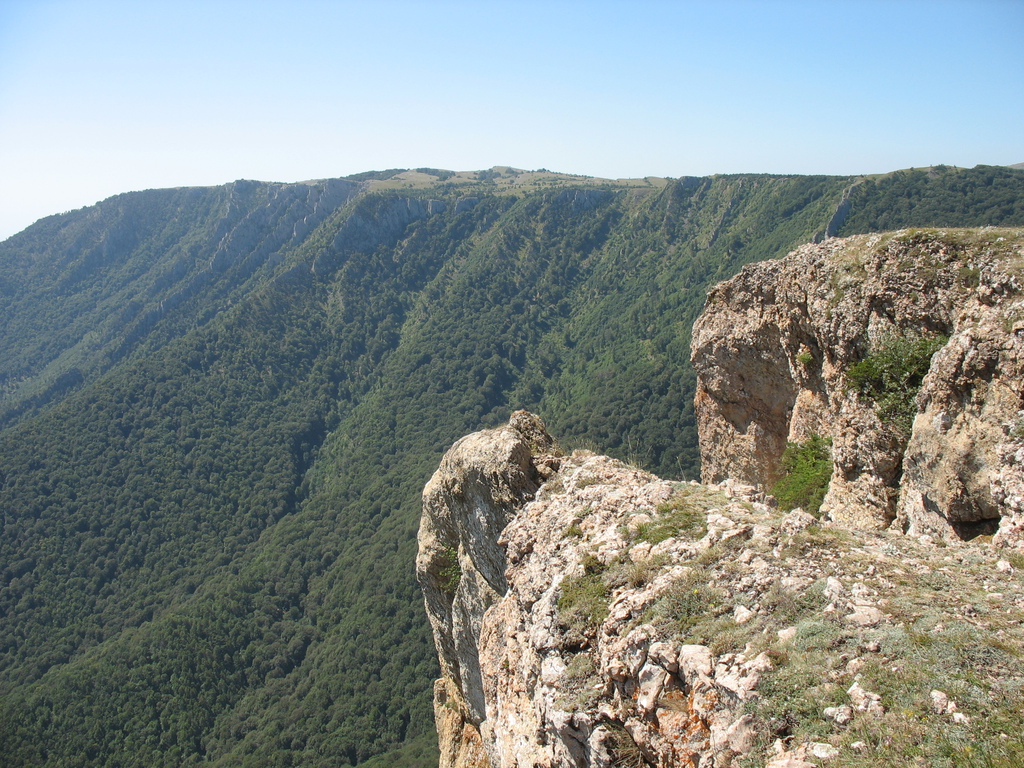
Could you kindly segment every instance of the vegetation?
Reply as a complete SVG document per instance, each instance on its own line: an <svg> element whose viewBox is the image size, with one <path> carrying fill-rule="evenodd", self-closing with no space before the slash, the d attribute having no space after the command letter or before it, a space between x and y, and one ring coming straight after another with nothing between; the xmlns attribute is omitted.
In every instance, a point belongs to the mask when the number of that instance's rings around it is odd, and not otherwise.
<svg viewBox="0 0 1024 768"><path fill-rule="evenodd" d="M6 765L287 765L423 764L433 737L430 696L437 661L412 570L421 489L446 447L465 433L502 422L518 406L541 412L552 432L675 478L699 473L689 350L690 325L702 307L706 287L753 260L777 256L822 231L851 179L747 175L614 185L533 173L537 185L520 188L511 169L480 183L428 169L426 186L395 191L397 169L306 186L239 182L219 188L162 190L121 195L92 207L45 219L0 244L0 572L0 745ZM665 512L662 529L644 535L692 535L687 515Z"/></svg>
<svg viewBox="0 0 1024 768"><path fill-rule="evenodd" d="M972 169L962 169L946 166L904 170L863 180L850 190L851 211L837 234L845 235L901 229L909 227L976 227L1000 224L1004 226L1024 226L1024 199L1019 195L1023 173L1019 170L998 166L978 166Z"/></svg>
<svg viewBox="0 0 1024 768"><path fill-rule="evenodd" d="M930 367L932 356L947 343L948 338L944 336L923 336L891 333L882 338L873 350L847 371L848 387L852 390L876 403L879 417L884 423L891 424L897 432L905 438L909 436L917 409L916 396Z"/></svg>
<svg viewBox="0 0 1024 768"><path fill-rule="evenodd" d="M566 635L573 644L581 648L586 647L593 638L597 630L608 615L611 588L604 576L605 567L597 561L585 563L584 573L566 578L563 582L558 602L559 621L567 630Z"/></svg>
<svg viewBox="0 0 1024 768"><path fill-rule="evenodd" d="M462 573L458 558L458 554L454 548L448 547L444 554L444 565L439 574L441 581L441 590L450 597L454 595L461 579Z"/></svg>
<svg viewBox="0 0 1024 768"><path fill-rule="evenodd" d="M817 516L822 502L827 492L833 471L833 465L831 453L831 439L812 434L804 443L788 443L782 455L780 463L782 475L771 488L771 494L775 496L781 508L788 511L799 507L811 514Z"/></svg>

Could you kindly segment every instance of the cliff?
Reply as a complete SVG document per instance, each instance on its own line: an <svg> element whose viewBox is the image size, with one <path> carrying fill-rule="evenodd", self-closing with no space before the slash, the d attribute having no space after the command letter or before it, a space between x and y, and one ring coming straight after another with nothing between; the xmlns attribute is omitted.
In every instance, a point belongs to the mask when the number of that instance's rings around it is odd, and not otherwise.
<svg viewBox="0 0 1024 768"><path fill-rule="evenodd" d="M537 417L518 411L506 427L466 436L452 448L425 489L417 566L442 666L434 701L443 768L554 766L744 766L882 765L919 757L931 764L966 764L978 754L1011 766L1024 755L1018 722L1024 684L1016 661L1024 649L1024 557L975 543L951 549L891 531L859 531L822 524L804 511L782 513L757 489L730 481L715 485L668 482L612 459L581 451L562 456Z"/></svg>
<svg viewBox="0 0 1024 768"><path fill-rule="evenodd" d="M855 765L1017 765L1024 759L1019 720L1024 694L1019 659L1024 652L1024 555L1021 551L1021 258L1020 231L913 232L835 240L801 248L783 260L754 265L712 290L694 333L694 363L701 377L697 401L705 484L666 481L622 462L587 452L562 453L538 417L520 410L505 427L466 436L452 447L424 491L417 569L443 671L433 690L442 768L554 766L753 766L771 768ZM786 444L829 438L834 469L819 519L800 508L786 513L765 490L782 474ZM904 382L899 398L885 388Z"/></svg>
<svg viewBox="0 0 1024 768"><path fill-rule="evenodd" d="M752 265L709 292L705 308L694 328L692 361L699 377L695 400L705 481L716 482L729 477L769 489L782 473L781 457L788 443L803 443L816 434L831 441L834 470L821 509L823 517L848 527L879 528L894 525L902 531L957 541L996 533L996 544L1021 544L1024 501L1024 235L1020 230L915 231L854 237L801 247L785 258Z"/></svg>

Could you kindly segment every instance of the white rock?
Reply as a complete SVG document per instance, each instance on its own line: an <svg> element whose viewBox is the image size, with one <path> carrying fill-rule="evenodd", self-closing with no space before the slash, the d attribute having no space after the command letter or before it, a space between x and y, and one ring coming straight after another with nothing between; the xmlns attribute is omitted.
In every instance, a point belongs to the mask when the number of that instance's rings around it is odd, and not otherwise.
<svg viewBox="0 0 1024 768"><path fill-rule="evenodd" d="M738 624L744 624L756 615L754 612L742 605L736 605L733 612L734 621Z"/></svg>
<svg viewBox="0 0 1024 768"><path fill-rule="evenodd" d="M808 742L807 747L808 753L819 759L828 760L835 758L839 755L839 750L831 744L820 742Z"/></svg>
<svg viewBox="0 0 1024 768"><path fill-rule="evenodd" d="M883 620L884 615L879 609L872 606L855 606L854 611L843 618L848 622L863 627L875 626Z"/></svg>
<svg viewBox="0 0 1024 768"><path fill-rule="evenodd" d="M930 694L931 704L932 711L937 714L945 714L949 705L949 699L947 694L939 690L932 690Z"/></svg>
<svg viewBox="0 0 1024 768"><path fill-rule="evenodd" d="M638 676L638 683L639 693L637 699L637 707L642 714L649 715L655 711L657 703L669 675L664 669L657 665L649 663L643 667Z"/></svg>
<svg viewBox="0 0 1024 768"><path fill-rule="evenodd" d="M784 644L789 644L795 639L797 632L796 627L790 627L776 631L780 642Z"/></svg>

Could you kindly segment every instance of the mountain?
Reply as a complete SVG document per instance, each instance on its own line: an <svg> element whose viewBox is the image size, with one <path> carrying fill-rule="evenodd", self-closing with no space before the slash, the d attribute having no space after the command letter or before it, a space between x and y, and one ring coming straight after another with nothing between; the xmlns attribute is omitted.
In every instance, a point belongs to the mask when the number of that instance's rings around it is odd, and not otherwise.
<svg viewBox="0 0 1024 768"><path fill-rule="evenodd" d="M900 200L884 226L1024 225L1024 173L1006 168L923 169L869 178L746 175L614 181L501 168L466 175L424 168L297 184L251 183L122 194L92 207L42 220L0 244L0 508L5 516L0 559L0 747L9 765L271 765L424 764L436 759L430 700L437 664L413 571L420 490L445 449L461 434L500 423L518 406L539 412L562 441L638 462L666 477L695 478L700 470L688 341L707 288L752 261L778 256L809 240L868 229L882 216L883 200Z"/></svg>

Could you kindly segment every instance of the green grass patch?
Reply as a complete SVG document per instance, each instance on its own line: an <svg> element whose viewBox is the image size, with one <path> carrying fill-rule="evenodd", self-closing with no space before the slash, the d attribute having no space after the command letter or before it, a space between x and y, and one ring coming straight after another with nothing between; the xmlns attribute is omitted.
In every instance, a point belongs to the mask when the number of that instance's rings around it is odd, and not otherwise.
<svg viewBox="0 0 1024 768"><path fill-rule="evenodd" d="M578 576L570 576L563 580L561 592L558 601L559 622L566 630L566 638L570 646L585 647L596 634L599 628L608 615L611 588L604 577L605 566L593 555L586 554L583 561L584 573Z"/></svg>
<svg viewBox="0 0 1024 768"><path fill-rule="evenodd" d="M790 510L800 507L811 514L817 516L822 502L827 491L833 470L833 464L831 452L831 439L813 434L808 440L802 443L789 443L783 453L781 460L782 476L771 488L771 492L776 498L783 509Z"/></svg>

